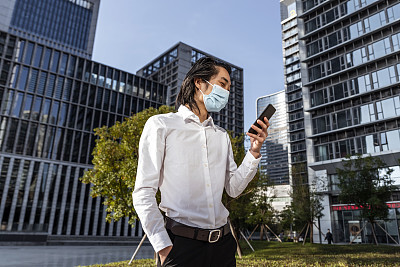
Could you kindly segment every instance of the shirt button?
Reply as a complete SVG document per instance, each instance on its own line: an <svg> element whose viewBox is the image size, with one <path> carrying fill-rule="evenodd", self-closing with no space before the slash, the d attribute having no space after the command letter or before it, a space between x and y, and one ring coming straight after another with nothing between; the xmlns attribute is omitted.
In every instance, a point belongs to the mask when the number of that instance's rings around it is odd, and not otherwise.
<svg viewBox="0 0 400 267"><path fill-rule="evenodd" d="M204 143L203 148L206 148L206 145Z"/></svg>
<svg viewBox="0 0 400 267"><path fill-rule="evenodd" d="M210 187L210 184L207 184L207 187Z"/></svg>
<svg viewBox="0 0 400 267"><path fill-rule="evenodd" d="M209 204L209 207L212 208L214 206L211 204Z"/></svg>
<svg viewBox="0 0 400 267"><path fill-rule="evenodd" d="M208 167L208 164L206 163L203 165L206 167Z"/></svg>

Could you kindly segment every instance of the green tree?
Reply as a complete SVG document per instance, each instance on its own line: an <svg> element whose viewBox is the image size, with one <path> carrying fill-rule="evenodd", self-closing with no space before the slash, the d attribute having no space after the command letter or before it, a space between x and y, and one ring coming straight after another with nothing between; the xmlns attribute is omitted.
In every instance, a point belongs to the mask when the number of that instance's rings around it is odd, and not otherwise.
<svg viewBox="0 0 400 267"><path fill-rule="evenodd" d="M252 208L253 199L257 192L260 185L264 180L259 178L261 173L257 172L254 178L248 185L244 191L238 197L234 198L228 196L225 191L223 195L222 201L230 213L229 217L232 225L235 229L238 237L239 230L246 229L249 225L248 217L254 212L253 206ZM232 147L235 163L239 166L242 162L246 154L244 146L244 134L234 137L232 136L232 132L228 131L231 141Z"/></svg>
<svg viewBox="0 0 400 267"><path fill-rule="evenodd" d="M393 171L393 169L387 167L385 163L378 157L358 155L354 157L349 156L342 160L343 168L337 168L340 192L339 198L342 202L355 204L361 211L361 217L370 222L375 242L378 246L374 225L376 219L386 219L388 215L388 207L386 203L391 198L391 194L396 188L394 185L390 175Z"/></svg>
<svg viewBox="0 0 400 267"><path fill-rule="evenodd" d="M292 229L291 227L293 226L294 222L294 213L292 207L293 206L286 206L279 214L280 222L282 230L287 230Z"/></svg>
<svg viewBox="0 0 400 267"><path fill-rule="evenodd" d="M249 202L246 205L248 213L245 219L246 223L251 226L258 225L262 226L263 230L266 224L267 225L272 228L276 228L275 226L276 212L272 205L273 191L274 186L270 184L268 176L260 174L258 179L254 185L255 191L252 195ZM262 241L262 235L260 236Z"/></svg>
<svg viewBox="0 0 400 267"><path fill-rule="evenodd" d="M93 169L88 170L81 179L82 182L87 184L92 183L91 194L92 198L99 197L103 197L107 213L106 219L109 223L112 220L117 221L124 217L129 217L129 223L133 225L137 215L134 210L132 202L132 192L135 183L138 160L138 152L139 140L146 122L153 115L173 112L174 108L167 106L161 106L158 110L151 107L128 118L122 123L118 122L114 125L110 127L104 126L94 130L95 134L98 138L94 149L92 153L93 157Z"/></svg>
<svg viewBox="0 0 400 267"><path fill-rule="evenodd" d="M311 186L307 183L308 179L305 164L297 164L292 167L292 176L293 182L291 195L292 199L291 208L293 212L294 223L295 229L301 231L304 227L302 226L306 225L309 230L310 236L310 242L313 243L313 225L315 220L323 216L322 212L323 208L321 201L322 196L316 192L315 187L315 183L312 183Z"/></svg>

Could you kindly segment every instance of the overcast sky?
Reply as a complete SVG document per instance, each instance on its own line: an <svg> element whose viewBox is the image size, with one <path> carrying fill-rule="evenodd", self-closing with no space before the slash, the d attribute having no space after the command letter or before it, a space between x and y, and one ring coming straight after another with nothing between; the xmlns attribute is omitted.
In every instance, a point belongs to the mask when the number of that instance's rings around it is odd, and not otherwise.
<svg viewBox="0 0 400 267"><path fill-rule="evenodd" d="M284 89L283 74L282 42L281 37L279 0L205 0L199 1L189 0L101 0L100 9L93 55L93 60L133 73L180 41L241 67L244 69L244 125L246 131L256 118L256 109L255 102L258 97L276 92Z"/></svg>

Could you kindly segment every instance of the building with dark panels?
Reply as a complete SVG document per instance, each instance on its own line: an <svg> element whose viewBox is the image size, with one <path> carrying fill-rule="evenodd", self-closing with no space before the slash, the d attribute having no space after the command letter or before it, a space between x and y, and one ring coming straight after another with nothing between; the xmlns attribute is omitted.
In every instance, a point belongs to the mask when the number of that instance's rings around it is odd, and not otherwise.
<svg viewBox="0 0 400 267"><path fill-rule="evenodd" d="M338 199L339 190L336 169L341 167L341 162L346 155L367 154L380 158L395 171L391 174L396 185L400 185L400 173L398 160L400 156L400 64L400 3L396 1L362 0L334 1L312 0L303 1L297 0L297 6L299 35L305 117L307 157L310 183L315 180L323 185L315 189L323 194L324 216L321 220L322 229L332 228L335 242L349 242L355 227L362 228L366 222L359 218L360 212L349 203L340 203ZM388 204L390 208L387 220L377 222L390 233L393 238L399 241L400 209L399 194L395 193ZM357 242L372 242L372 230L369 223ZM383 243L394 243L386 234L377 226L378 242ZM314 229L316 243L319 241L318 229Z"/></svg>
<svg viewBox="0 0 400 267"><path fill-rule="evenodd" d="M91 168L92 151L95 144L94 128L113 125L134 113L150 107L158 107L166 102L167 86L153 80L145 78L63 51L5 32L0 32L0 229L0 236L13 234L24 235L30 233L55 236L128 236L141 235L140 227L133 228L129 227L127 218L115 223L105 223L106 210L101 198L93 198L89 196L90 186L82 183L79 179L87 169Z"/></svg>
<svg viewBox="0 0 400 267"><path fill-rule="evenodd" d="M168 91L167 104L173 106L180 89L180 87L187 73L195 62L202 57L206 56L215 57L199 50L186 44L180 42L171 48L138 71L137 74L168 85L169 87ZM229 101L226 107L218 113L212 113L213 120L219 126L231 131L236 135L240 135L244 132L243 101L243 69L225 61L224 62L230 65L232 69L231 78L231 85ZM217 58L218 60L223 61L223 60Z"/></svg>
<svg viewBox="0 0 400 267"><path fill-rule="evenodd" d="M296 4L295 0L280 0L281 18L282 40L284 66L284 81L287 107L286 105L288 128L288 152L289 172L291 184L299 184L307 183L307 179L297 181L293 181L292 171L302 174L295 177L307 177L307 170L305 166L307 162L306 151L305 130L302 87L300 58L298 34Z"/></svg>
<svg viewBox="0 0 400 267"><path fill-rule="evenodd" d="M100 0L4 0L0 5L0 30L4 31L41 44L53 47L60 50L80 56L90 58L92 54L98 15Z"/></svg>

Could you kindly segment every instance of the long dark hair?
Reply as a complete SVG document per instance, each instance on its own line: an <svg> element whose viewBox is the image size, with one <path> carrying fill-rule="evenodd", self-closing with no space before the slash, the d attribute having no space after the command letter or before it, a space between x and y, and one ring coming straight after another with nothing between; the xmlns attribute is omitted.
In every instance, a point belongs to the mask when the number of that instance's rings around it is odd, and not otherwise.
<svg viewBox="0 0 400 267"><path fill-rule="evenodd" d="M217 66L225 68L228 72L230 76L231 72L231 67L227 64L210 57L203 57L196 61L195 63L186 75L186 76L181 86L181 88L176 100L175 107L177 108L181 105L188 105L192 111L196 109L200 112L194 97L196 93L195 78L199 78L208 81L213 76L218 74Z"/></svg>

